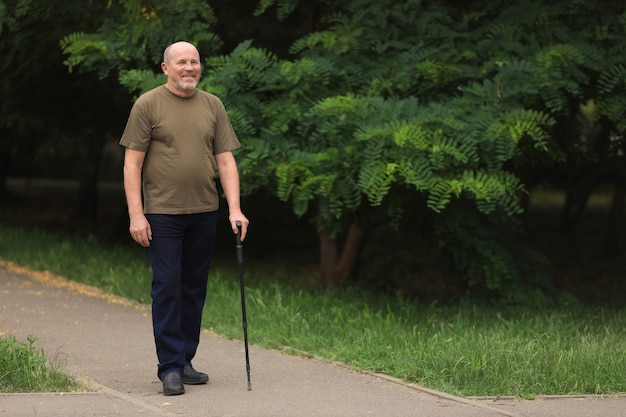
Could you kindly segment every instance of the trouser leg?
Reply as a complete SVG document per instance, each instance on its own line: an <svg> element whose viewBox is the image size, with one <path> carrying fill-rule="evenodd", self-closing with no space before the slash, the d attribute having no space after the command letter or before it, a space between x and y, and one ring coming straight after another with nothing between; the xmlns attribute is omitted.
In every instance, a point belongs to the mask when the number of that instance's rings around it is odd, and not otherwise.
<svg viewBox="0 0 626 417"><path fill-rule="evenodd" d="M196 353L199 342L203 308L206 298L208 274L210 267L214 246L216 227L216 213L205 213L194 216L194 222L187 234L183 245L182 268L182 291L181 295L183 307L181 321L181 329L183 337L185 358L186 364L190 365Z"/></svg>
<svg viewBox="0 0 626 417"><path fill-rule="evenodd" d="M152 294L152 312L154 336L159 363L158 368L159 378L173 369L179 370L189 363L195 354L198 345L202 312L205 299L208 274L214 243L216 213L204 213L200 214L175 216L167 215L147 215L151 225L153 236L150 247L150 258L153 271Z"/></svg>

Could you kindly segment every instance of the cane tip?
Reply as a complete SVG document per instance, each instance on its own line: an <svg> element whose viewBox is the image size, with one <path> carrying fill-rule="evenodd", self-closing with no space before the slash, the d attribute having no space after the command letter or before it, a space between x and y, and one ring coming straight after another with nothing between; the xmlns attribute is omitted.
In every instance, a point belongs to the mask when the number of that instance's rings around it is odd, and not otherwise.
<svg viewBox="0 0 626 417"><path fill-rule="evenodd" d="M248 383L248 389L246 390L251 391L252 391L251 383Z"/></svg>

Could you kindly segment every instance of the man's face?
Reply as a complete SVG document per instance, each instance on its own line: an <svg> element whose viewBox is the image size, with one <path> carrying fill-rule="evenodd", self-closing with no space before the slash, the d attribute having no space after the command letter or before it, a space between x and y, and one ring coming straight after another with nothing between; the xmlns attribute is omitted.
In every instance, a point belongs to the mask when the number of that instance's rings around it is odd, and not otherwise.
<svg viewBox="0 0 626 417"><path fill-rule="evenodd" d="M201 71L201 67L198 50L192 45L184 43L172 45L167 62L163 62L161 66L164 73L167 77L167 86L176 94L182 96L189 96L193 94L200 78Z"/></svg>

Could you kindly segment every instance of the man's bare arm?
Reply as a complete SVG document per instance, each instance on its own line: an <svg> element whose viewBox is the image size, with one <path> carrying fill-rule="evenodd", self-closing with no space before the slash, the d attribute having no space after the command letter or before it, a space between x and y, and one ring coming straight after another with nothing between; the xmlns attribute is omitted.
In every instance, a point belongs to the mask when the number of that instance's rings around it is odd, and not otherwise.
<svg viewBox="0 0 626 417"><path fill-rule="evenodd" d="M143 164L145 157L145 153L128 148L126 147L123 174L124 172L124 187L128 208L130 223L129 231L133 239L142 246L148 247L152 238L151 228L143 212L142 187L142 176Z"/></svg>
<svg viewBox="0 0 626 417"><path fill-rule="evenodd" d="M240 186L238 168L232 152L224 152L216 155L217 164L221 185L224 191L229 209L229 219L234 234L238 231L236 224L237 220L242 222L242 230L241 237L242 241L246 238L249 221L241 211L240 200Z"/></svg>

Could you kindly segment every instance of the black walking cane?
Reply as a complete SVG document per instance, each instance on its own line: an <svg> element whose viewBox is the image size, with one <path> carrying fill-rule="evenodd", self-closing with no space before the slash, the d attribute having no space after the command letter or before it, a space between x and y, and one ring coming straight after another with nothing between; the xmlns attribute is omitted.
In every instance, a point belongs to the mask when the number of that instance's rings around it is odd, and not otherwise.
<svg viewBox="0 0 626 417"><path fill-rule="evenodd" d="M248 345L246 308L243 269L243 245L241 239L241 229L242 225L240 221L237 221L236 224L238 231L236 235L236 245L237 261L239 273L242 314L244 338L247 379L248 385L248 391L252 391L250 375L250 366Z"/></svg>

